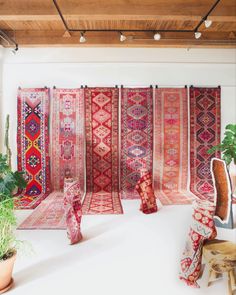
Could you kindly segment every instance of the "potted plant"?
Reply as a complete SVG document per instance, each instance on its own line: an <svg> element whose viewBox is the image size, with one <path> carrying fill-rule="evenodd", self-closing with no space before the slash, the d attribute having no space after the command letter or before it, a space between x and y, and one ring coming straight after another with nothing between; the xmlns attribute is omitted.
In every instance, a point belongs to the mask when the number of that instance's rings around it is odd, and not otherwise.
<svg viewBox="0 0 236 295"><path fill-rule="evenodd" d="M16 251L18 247L18 242L14 233L14 228L16 225L16 218L14 212L14 208L13 193L16 188L22 189L27 185L22 175L22 173L17 171L13 172L10 167L8 161L8 156L0 154L0 293L7 291L11 287L13 282L12 277L12 272L14 263L16 256Z"/></svg>
<svg viewBox="0 0 236 295"><path fill-rule="evenodd" d="M26 182L22 175L24 173L16 171L14 173L11 168L11 150L9 146L9 115L6 116L5 135L4 143L6 150L6 155L0 154L0 294L10 289L13 283L12 274L13 267L16 256L16 251L18 247L19 242L16 238L14 232L14 228L16 225L16 218L14 212L14 203L13 198L14 192L18 189L22 189L26 187Z"/></svg>
<svg viewBox="0 0 236 295"><path fill-rule="evenodd" d="M233 192L235 191L236 187L236 124L228 124L226 127L224 139L223 139L221 144L212 147L208 152L210 154L216 151L221 151L223 155L222 157L224 161L225 161L231 177Z"/></svg>

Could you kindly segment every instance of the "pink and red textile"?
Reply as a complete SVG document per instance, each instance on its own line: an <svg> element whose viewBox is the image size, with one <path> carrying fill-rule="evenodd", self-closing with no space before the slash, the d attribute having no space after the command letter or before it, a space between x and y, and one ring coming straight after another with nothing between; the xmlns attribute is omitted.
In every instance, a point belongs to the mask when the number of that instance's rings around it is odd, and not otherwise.
<svg viewBox="0 0 236 295"><path fill-rule="evenodd" d="M214 205L210 202L202 200L195 201L193 206L194 210L192 217L192 224L189 232L188 237L181 261L180 279L185 281L189 285L195 287L199 287L197 281L201 274L202 249L204 241L214 239L217 234L214 222L213 217L215 210Z"/></svg>
<svg viewBox="0 0 236 295"><path fill-rule="evenodd" d="M139 196L135 188L137 182L140 178L142 171L152 172L153 156L153 88L122 88L121 91L121 164L120 180L121 192L121 198L126 199L137 199Z"/></svg>
<svg viewBox="0 0 236 295"><path fill-rule="evenodd" d="M66 179L64 185L64 204L66 219L67 232L68 240L69 238L71 244L74 244L79 242L82 238L80 227L81 222L82 214L81 195L79 182L78 180L70 179Z"/></svg>
<svg viewBox="0 0 236 295"><path fill-rule="evenodd" d="M123 213L119 195L119 176L118 172L119 168L118 139L118 100L119 92L118 88L85 88L86 118L85 117L86 136L86 195L83 204L83 214L119 214Z"/></svg>
<svg viewBox="0 0 236 295"><path fill-rule="evenodd" d="M190 190L199 198L213 201L214 195L214 191L210 168L211 159L214 157L220 158L220 152L209 154L207 152L211 147L220 144L220 128L221 111L220 102L221 88L206 88L190 87Z"/></svg>
<svg viewBox="0 0 236 295"><path fill-rule="evenodd" d="M18 171L22 171L25 172L25 177L27 181L27 186L23 193L18 196L15 202L15 207L18 209L33 209L50 193L50 174L49 151L49 89L45 88L37 88L35 89L18 89L17 106L18 118L17 141L18 167Z"/></svg>
<svg viewBox="0 0 236 295"><path fill-rule="evenodd" d="M140 196L141 200L141 205L140 209L143 213L148 214L154 213L158 211L157 203L156 202L156 198L153 190L152 181L152 177L151 173L147 173L141 177L137 183L136 188Z"/></svg>
<svg viewBox="0 0 236 295"><path fill-rule="evenodd" d="M79 182L82 193L84 190L84 93L83 89L53 89L52 123L51 162L51 174L52 190L58 190L63 189L64 182L64 178L73 177L79 177Z"/></svg>
<svg viewBox="0 0 236 295"><path fill-rule="evenodd" d="M154 149L154 189L156 197L160 200L163 205L180 204L190 204L195 197L192 193L188 191L188 108L187 88L162 88L155 91L155 122L154 141L155 145Z"/></svg>

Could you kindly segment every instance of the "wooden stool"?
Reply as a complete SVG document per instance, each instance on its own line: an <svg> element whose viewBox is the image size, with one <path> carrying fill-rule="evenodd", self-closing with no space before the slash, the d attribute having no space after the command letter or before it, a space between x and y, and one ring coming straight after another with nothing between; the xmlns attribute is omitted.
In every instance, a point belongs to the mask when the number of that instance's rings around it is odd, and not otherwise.
<svg viewBox="0 0 236 295"><path fill-rule="evenodd" d="M236 291L236 279L235 275L236 259L236 244L228 241L213 239L215 240L210 240L205 243L203 247L203 256L207 263L209 267L209 271L208 286L213 282L219 278L223 276L223 272L228 274L228 294L233 295L234 291Z"/></svg>

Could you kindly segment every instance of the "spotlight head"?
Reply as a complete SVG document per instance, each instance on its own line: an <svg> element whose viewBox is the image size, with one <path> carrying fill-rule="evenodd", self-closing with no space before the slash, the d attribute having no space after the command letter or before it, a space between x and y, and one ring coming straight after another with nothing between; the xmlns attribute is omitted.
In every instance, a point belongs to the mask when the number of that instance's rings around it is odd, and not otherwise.
<svg viewBox="0 0 236 295"><path fill-rule="evenodd" d="M86 39L83 32L79 33L81 34L80 39L80 43L82 43L86 42Z"/></svg>
<svg viewBox="0 0 236 295"><path fill-rule="evenodd" d="M206 28L209 28L211 26L212 22L212 20L207 20L207 18L204 22Z"/></svg>
<svg viewBox="0 0 236 295"><path fill-rule="evenodd" d="M156 40L157 41L161 39L161 37L160 33L155 33L153 37L155 41Z"/></svg>
<svg viewBox="0 0 236 295"><path fill-rule="evenodd" d="M18 44L16 44L15 48L11 51L13 55L16 55L16 51L17 52L19 48L18 49Z"/></svg>
<svg viewBox="0 0 236 295"><path fill-rule="evenodd" d="M123 32L120 32L120 42L124 42L127 38L126 36L121 33Z"/></svg>
<svg viewBox="0 0 236 295"><path fill-rule="evenodd" d="M199 39L201 37L202 33L200 32L195 32L194 35L195 35L195 39Z"/></svg>

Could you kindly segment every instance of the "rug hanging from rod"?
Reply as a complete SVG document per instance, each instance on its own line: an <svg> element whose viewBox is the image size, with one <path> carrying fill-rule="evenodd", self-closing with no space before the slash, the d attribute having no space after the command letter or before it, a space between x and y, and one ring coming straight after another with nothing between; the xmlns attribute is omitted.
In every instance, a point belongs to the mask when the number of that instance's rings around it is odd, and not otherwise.
<svg viewBox="0 0 236 295"><path fill-rule="evenodd" d="M119 92L118 88L85 88L85 115L86 151L86 194L82 208L83 214L122 214L123 212L119 195L119 179L118 144L118 100Z"/></svg>
<svg viewBox="0 0 236 295"><path fill-rule="evenodd" d="M135 187L141 176L141 172L150 173L152 174L153 154L153 88L122 88L121 91L121 155L120 159L121 165L120 180L121 194L121 198L126 199L139 199L140 197Z"/></svg>
<svg viewBox="0 0 236 295"><path fill-rule="evenodd" d="M154 140L155 144L154 149L154 188L156 197L160 200L163 205L180 204L190 204L195 197L192 193L188 191L188 108L187 88L161 88L155 90L155 111Z"/></svg>
<svg viewBox="0 0 236 295"><path fill-rule="evenodd" d="M17 104L18 121L17 138L18 170L25 172L25 177L27 181L26 189L17 196L15 203L15 209L33 209L50 193L50 174L49 151L49 88L18 89Z"/></svg>
<svg viewBox="0 0 236 295"><path fill-rule="evenodd" d="M59 190L63 189L65 178L71 178L75 177L79 179L80 188L82 193L84 192L84 122L84 89L59 89L57 88L53 90L52 120L51 162L51 174L52 190Z"/></svg>
<svg viewBox="0 0 236 295"><path fill-rule="evenodd" d="M207 152L211 147L220 144L221 114L221 108L220 104L221 90L220 88L205 88L191 87L190 90L190 190L201 199L205 199L213 201L214 197L214 190L211 173L210 166L211 159L214 157L220 158L220 152L216 151L215 153L209 154Z"/></svg>

